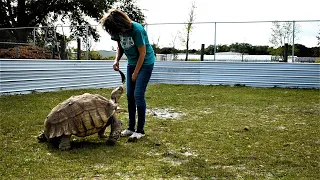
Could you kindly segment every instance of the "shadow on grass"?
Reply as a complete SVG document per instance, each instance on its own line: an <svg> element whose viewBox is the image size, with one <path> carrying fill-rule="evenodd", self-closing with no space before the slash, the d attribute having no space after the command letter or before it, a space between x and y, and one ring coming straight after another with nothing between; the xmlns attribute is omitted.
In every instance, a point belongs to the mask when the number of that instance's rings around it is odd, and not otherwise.
<svg viewBox="0 0 320 180"><path fill-rule="evenodd" d="M96 141L86 140L82 140L80 141L71 141L71 149L67 151L69 151L82 149L85 150L92 149L96 149L104 147L112 148L118 144L120 142L118 142L114 145L108 145L106 141ZM59 150L59 141L54 141L52 142L38 142L41 144L45 144L50 151Z"/></svg>
<svg viewBox="0 0 320 180"><path fill-rule="evenodd" d="M108 148L106 149L120 148L120 150L122 146L125 147L130 148L134 146L144 146L146 145L151 148L156 147L160 147L161 145L161 149L163 149L165 145L161 143L159 139L157 139L146 137L136 141L129 141L129 137L122 137L117 141L115 145L111 145L107 144L107 138L104 140L95 139L91 138L85 138L73 139L73 141L71 137L71 149L66 151L83 151L95 149L101 149ZM47 142L37 142L41 145L45 145L48 150L51 151L59 151L63 152L59 149L59 140L53 140L55 141Z"/></svg>

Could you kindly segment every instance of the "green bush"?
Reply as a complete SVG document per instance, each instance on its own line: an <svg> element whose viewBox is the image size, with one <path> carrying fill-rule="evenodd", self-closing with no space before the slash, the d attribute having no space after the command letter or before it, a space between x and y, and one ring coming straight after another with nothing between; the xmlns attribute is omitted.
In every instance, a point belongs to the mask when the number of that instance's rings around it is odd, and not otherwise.
<svg viewBox="0 0 320 180"><path fill-rule="evenodd" d="M104 60L114 60L115 58L115 56L108 56L110 57L105 57Z"/></svg>
<svg viewBox="0 0 320 180"><path fill-rule="evenodd" d="M200 59L188 59L188 61L200 61Z"/></svg>
<svg viewBox="0 0 320 180"><path fill-rule="evenodd" d="M320 63L320 57L318 57L315 62L316 63Z"/></svg>

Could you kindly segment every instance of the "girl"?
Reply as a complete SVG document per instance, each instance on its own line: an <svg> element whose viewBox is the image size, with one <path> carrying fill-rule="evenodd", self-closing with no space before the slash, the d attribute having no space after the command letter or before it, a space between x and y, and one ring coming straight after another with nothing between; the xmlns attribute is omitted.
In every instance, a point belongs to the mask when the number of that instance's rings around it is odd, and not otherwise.
<svg viewBox="0 0 320 180"><path fill-rule="evenodd" d="M103 27L110 35L112 40L117 41L118 46L115 60L112 68L117 72L119 69L119 62L124 52L128 59L127 66L127 97L129 118L128 129L121 132L121 136L130 136L131 139L139 139L145 135L144 126L145 124L146 108L145 94L147 86L153 70L155 59L154 51L148 40L147 33L141 24L133 21L123 12L117 9L111 9L106 16L102 18L101 22ZM138 115L138 122L136 128L136 110Z"/></svg>

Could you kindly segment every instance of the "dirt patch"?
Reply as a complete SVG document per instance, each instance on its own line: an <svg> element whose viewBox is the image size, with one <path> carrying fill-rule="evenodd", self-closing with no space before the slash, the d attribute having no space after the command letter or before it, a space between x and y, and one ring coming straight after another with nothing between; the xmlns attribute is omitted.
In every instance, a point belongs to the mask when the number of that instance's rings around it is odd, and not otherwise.
<svg viewBox="0 0 320 180"><path fill-rule="evenodd" d="M185 115L184 113L178 112L174 112L174 109L172 108L168 108L162 109L158 108L154 108L152 109L147 109L147 113L150 115L155 116L159 118L167 119L170 118L174 119L179 118Z"/></svg>
<svg viewBox="0 0 320 180"><path fill-rule="evenodd" d="M46 49L36 46L19 46L18 52L19 56L18 57L16 56L17 52L17 49L15 48L4 49L0 49L0 58L11 59L52 59L52 53ZM53 59L59 59L59 57L57 56Z"/></svg>

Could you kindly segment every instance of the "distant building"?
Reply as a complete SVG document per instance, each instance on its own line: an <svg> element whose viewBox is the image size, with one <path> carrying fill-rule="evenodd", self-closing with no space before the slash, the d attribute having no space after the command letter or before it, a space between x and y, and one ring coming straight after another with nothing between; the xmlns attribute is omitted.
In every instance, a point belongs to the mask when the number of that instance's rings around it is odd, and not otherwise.
<svg viewBox="0 0 320 180"><path fill-rule="evenodd" d="M252 55L244 54L236 52L219 52L215 54L217 55L204 55L204 61L222 61L241 62L271 62L271 55ZM178 54L175 56L172 54L157 54L157 60L162 61L184 61L186 56L186 54ZM189 60L199 60L200 62L200 54L189 54L188 57Z"/></svg>

